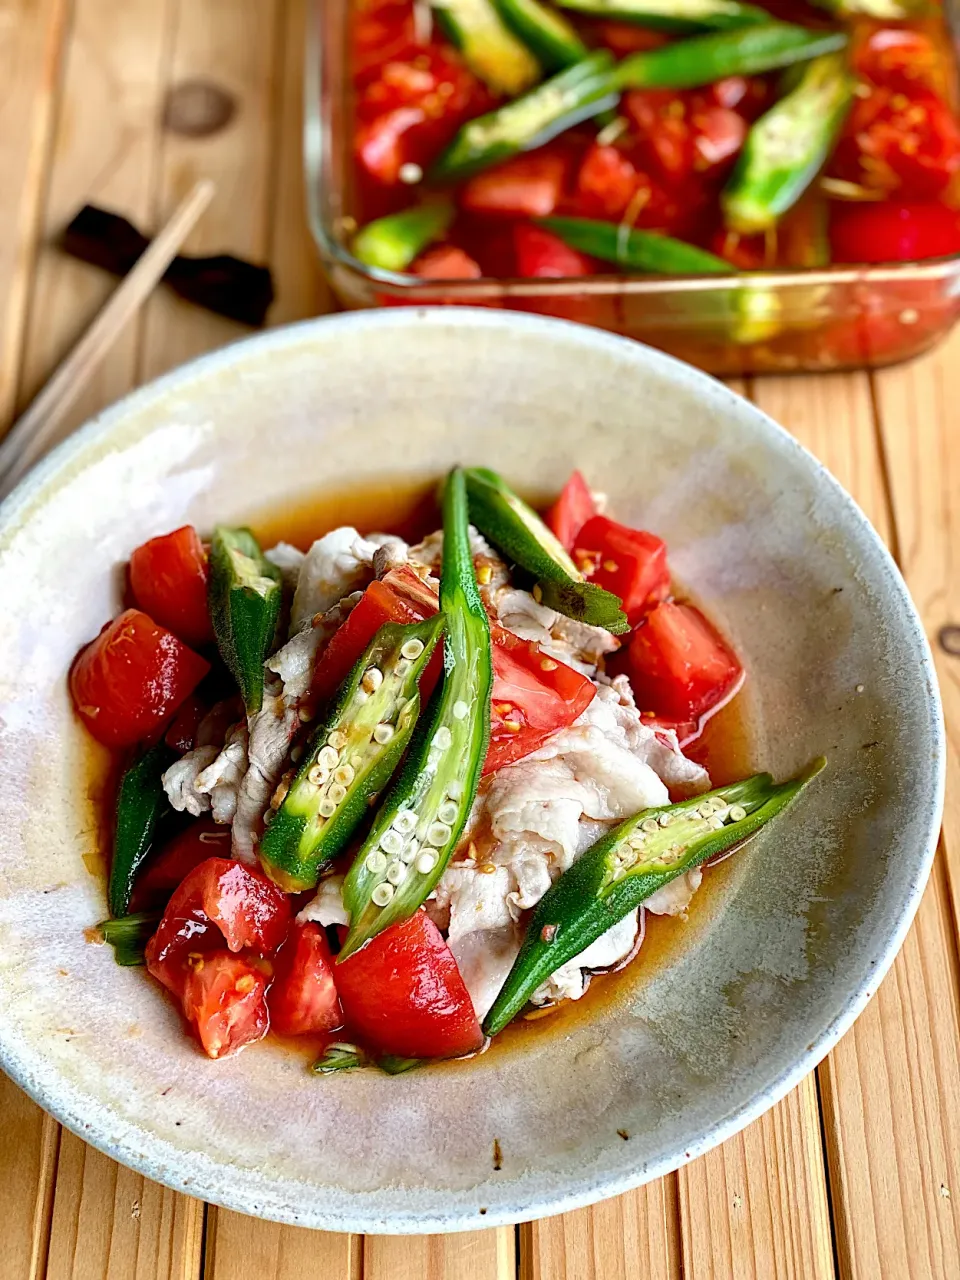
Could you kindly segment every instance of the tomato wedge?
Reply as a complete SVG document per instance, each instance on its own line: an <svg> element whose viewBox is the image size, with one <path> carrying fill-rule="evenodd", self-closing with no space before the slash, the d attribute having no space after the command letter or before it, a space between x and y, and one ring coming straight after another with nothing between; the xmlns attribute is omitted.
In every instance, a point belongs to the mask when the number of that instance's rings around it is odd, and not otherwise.
<svg viewBox="0 0 960 1280"><path fill-rule="evenodd" d="M380 627L387 622L408 623L425 619L437 611L438 600L410 569L393 570L382 580L375 581L368 586L361 599L332 637L316 666L313 683L313 695L320 700L329 700L344 681ZM428 698L442 671L442 645L437 651L420 680L422 699Z"/></svg>
<svg viewBox="0 0 960 1280"><path fill-rule="evenodd" d="M412 916L386 929L363 948L335 968L335 979L347 1025L376 1052L410 1058L442 1058L462 1056L479 1050L484 1037L455 960L441 934L422 909Z"/></svg>
<svg viewBox="0 0 960 1280"><path fill-rule="evenodd" d="M546 523L568 552L573 550L577 535L589 519L598 513L593 495L580 472L576 469L569 478L557 501L550 508L545 517Z"/></svg>
<svg viewBox="0 0 960 1280"><path fill-rule="evenodd" d="M553 734L570 726L590 703L596 694L596 687L588 678L565 664L543 653L535 643L523 640L495 624L491 626L494 681L492 694L491 737L483 772L487 775L534 752Z"/></svg>
<svg viewBox="0 0 960 1280"><path fill-rule="evenodd" d="M70 689L77 712L92 735L105 745L119 749L154 737L210 670L209 663L141 611L130 609L105 626L98 637L81 652L70 671Z"/></svg>
<svg viewBox="0 0 960 1280"><path fill-rule="evenodd" d="M195 868L212 857L227 857L231 846L231 828L215 823L211 818L202 818L195 821L174 837L160 850L150 857L137 879L131 905L131 911L138 912L165 907L174 892Z"/></svg>
<svg viewBox="0 0 960 1280"><path fill-rule="evenodd" d="M960 252L960 213L937 203L909 204L881 201L874 203L851 203L835 202L831 210L830 233L833 260L838 263L878 263L948 256Z"/></svg>
<svg viewBox="0 0 960 1280"><path fill-rule="evenodd" d="M275 966L275 976L268 998L272 1027L279 1033L291 1036L330 1031L342 1026L343 1017L334 981L333 960L324 930L316 922L295 923L286 942L280 951Z"/></svg>
<svg viewBox="0 0 960 1280"><path fill-rule="evenodd" d="M480 265L462 249L453 245L438 245L429 249L417 258L410 268L411 273L427 279L465 279L480 278L483 274Z"/></svg>
<svg viewBox="0 0 960 1280"><path fill-rule="evenodd" d="M262 874L233 859L209 857L188 874L169 901L159 926L146 948L147 967L155 977L176 994L181 994L192 955L221 948L224 944L233 953L248 949L267 956L275 952L286 937L290 925L291 909L288 897Z"/></svg>
<svg viewBox="0 0 960 1280"><path fill-rule="evenodd" d="M211 643L213 636L207 600L208 574L208 556L194 526L185 526L168 534L150 539L131 554L129 568L131 589L137 605L156 622L166 627L186 643L196 647Z"/></svg>
<svg viewBox="0 0 960 1280"><path fill-rule="evenodd" d="M194 1029L206 1054L214 1060L234 1054L246 1045L261 1040L269 1028L269 1014L265 997L268 977L258 965L255 957L234 954L227 950L218 950L197 958L187 972L182 995L183 1014Z"/></svg>
<svg viewBox="0 0 960 1280"><path fill-rule="evenodd" d="M830 173L876 190L901 192L904 200L934 199L944 191L960 169L960 126L946 102L930 91L919 91L912 96L884 87L877 87L866 98L856 98L831 163Z"/></svg>
<svg viewBox="0 0 960 1280"><path fill-rule="evenodd" d="M479 173L467 181L460 195L460 205L464 210L476 214L522 217L544 217L553 213L562 196L568 165L567 157L557 153L543 152L517 157L491 169Z"/></svg>
<svg viewBox="0 0 960 1280"><path fill-rule="evenodd" d="M517 276L528 278L561 278L591 275L595 268L592 259L569 246L557 236L544 228L527 223L519 223L514 227L513 234ZM579 318L571 314L570 319Z"/></svg>
<svg viewBox="0 0 960 1280"><path fill-rule="evenodd" d="M731 648L699 610L690 605L663 601L654 608L633 635L627 659L637 704L645 710L652 710L660 721L700 722L730 698L740 686L744 675L743 669Z"/></svg>
<svg viewBox="0 0 960 1280"><path fill-rule="evenodd" d="M619 596L631 625L636 625L647 611L668 595L670 585L666 545L662 540L649 532L634 530L602 516L594 516L579 530L573 551L574 560L591 581Z"/></svg>

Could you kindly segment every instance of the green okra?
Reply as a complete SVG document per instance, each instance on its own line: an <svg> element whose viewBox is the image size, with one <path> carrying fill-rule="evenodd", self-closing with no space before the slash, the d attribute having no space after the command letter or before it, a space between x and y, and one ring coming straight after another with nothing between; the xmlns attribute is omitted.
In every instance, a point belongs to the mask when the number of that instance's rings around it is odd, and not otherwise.
<svg viewBox="0 0 960 1280"><path fill-rule="evenodd" d="M108 888L108 904L113 917L123 917L128 911L137 874L152 846L158 824L169 807L162 780L163 774L176 758L176 754L161 741L141 755L123 774L116 799L113 852Z"/></svg>
<svg viewBox="0 0 960 1280"><path fill-rule="evenodd" d="M667 274L732 274L735 270L729 262L707 251L683 241L662 234L640 230L599 220L573 217L547 217L538 221L566 243L586 254L634 270Z"/></svg>
<svg viewBox="0 0 960 1280"><path fill-rule="evenodd" d="M333 710L318 729L281 804L264 833L260 845L260 859L266 873L287 892L298 892L315 887L321 865L341 852L369 810L370 803L391 778L410 738L421 709L418 681L432 655L445 622L442 613L412 625L383 624L338 693Z"/></svg>
<svg viewBox="0 0 960 1280"><path fill-rule="evenodd" d="M752 125L735 168L720 199L726 223L733 230L749 235L771 229L798 201L816 177L831 152L853 100L855 85L843 54L829 54L814 59L805 68L796 86Z"/></svg>
<svg viewBox="0 0 960 1280"><path fill-rule="evenodd" d="M514 493L496 473L484 468L468 468L465 473L471 519L478 529L508 556L537 579L535 593L546 606L575 619L622 635L629 627L618 597L594 584L587 582L563 546L534 510Z"/></svg>
<svg viewBox="0 0 960 1280"><path fill-rule="evenodd" d="M359 230L352 241L351 250L354 256L366 265L383 270L398 272L404 272L424 249L445 234L454 218L455 210L451 201L443 199L428 202L377 219L367 224Z"/></svg>
<svg viewBox="0 0 960 1280"><path fill-rule="evenodd" d="M578 12L586 16L636 24L650 29L675 34L738 29L742 27L764 25L773 21L771 14L763 8L736 0L556 0L560 7Z"/></svg>
<svg viewBox="0 0 960 1280"><path fill-rule="evenodd" d="M264 686L264 663L274 643L282 601L281 572L265 558L250 529L218 526L214 530L210 554L210 578L208 594L211 619L220 654L239 686L248 714L255 714L262 706Z"/></svg>
<svg viewBox="0 0 960 1280"><path fill-rule="evenodd" d="M460 837L475 797L489 741L491 692L493 680L489 623L476 580L469 541L466 488L463 470L455 469L446 480L443 503L443 551L439 605L446 621L444 640L444 677L416 731L406 766L374 819L373 828L356 855L343 887L343 900L352 920L337 960L343 960L390 925L413 914L437 884Z"/></svg>
<svg viewBox="0 0 960 1280"><path fill-rule="evenodd" d="M519 954L484 1023L484 1032L494 1036L518 1014L539 986L562 965L577 956L616 923L675 878L741 843L790 805L827 763L821 757L793 780L776 785L769 774L762 774L683 802L644 810L603 837L553 884L534 909Z"/></svg>

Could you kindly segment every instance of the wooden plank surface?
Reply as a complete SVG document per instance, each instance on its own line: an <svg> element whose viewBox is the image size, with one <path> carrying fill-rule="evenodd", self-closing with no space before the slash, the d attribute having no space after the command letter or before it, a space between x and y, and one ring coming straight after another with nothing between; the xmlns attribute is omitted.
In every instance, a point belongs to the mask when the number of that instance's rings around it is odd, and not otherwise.
<svg viewBox="0 0 960 1280"><path fill-rule="evenodd" d="M957 1184L960 1143L956 1122L960 1106L957 955L945 877L940 870L933 878L906 944L874 1001L819 1070L824 1100L824 1124L841 1280L871 1280L877 1276L911 1276L910 1280L960 1275L957 1200L940 1192ZM894 537L885 470L899 482L908 472L882 466L868 376L853 375L759 381L756 401L814 451L856 498L883 538L908 557L910 540ZM906 424L949 420L922 396L938 363L950 360L948 352L878 376L884 390L877 400L883 438L917 439ZM960 486L953 485L952 503L960 502ZM916 482L907 488L920 499ZM893 508L899 523L903 507Z"/></svg>
<svg viewBox="0 0 960 1280"><path fill-rule="evenodd" d="M623 1196L580 1210L523 1225L520 1229L520 1280L634 1280L641 1275L647 1280L682 1280L677 1174L671 1174Z"/></svg>

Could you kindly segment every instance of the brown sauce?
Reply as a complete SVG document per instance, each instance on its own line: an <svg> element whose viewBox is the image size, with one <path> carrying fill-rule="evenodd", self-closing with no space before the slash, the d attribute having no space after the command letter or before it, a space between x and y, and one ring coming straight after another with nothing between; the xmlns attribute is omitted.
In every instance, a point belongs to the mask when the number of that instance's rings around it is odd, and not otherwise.
<svg viewBox="0 0 960 1280"><path fill-rule="evenodd" d="M431 478L404 482L388 478L376 482L316 495L310 499L252 514L249 522L264 548L283 540L305 550L317 538L339 526L350 523L362 533L392 532L413 543L439 527L438 480ZM516 1020L495 1040L495 1053L547 1035L567 1034L584 1019L597 1016L598 1008L623 1001L637 983L649 981L651 973L676 957L691 929L700 932L728 898L731 877L736 861L735 856L706 869L702 886L693 897L686 920L645 914L645 938L636 958L617 972L593 976L588 993L579 1001L569 1001L552 1010ZM686 755L707 767L714 785L722 785L749 774L756 765L751 757L751 735L743 713L744 701L740 695L708 721L701 736L686 748ZM120 771L118 758L93 743L88 757L87 790L99 817L100 847L84 859L91 873L106 878L114 799ZM343 1030L332 1035L287 1038L271 1033L269 1039L313 1062L329 1042L349 1037Z"/></svg>

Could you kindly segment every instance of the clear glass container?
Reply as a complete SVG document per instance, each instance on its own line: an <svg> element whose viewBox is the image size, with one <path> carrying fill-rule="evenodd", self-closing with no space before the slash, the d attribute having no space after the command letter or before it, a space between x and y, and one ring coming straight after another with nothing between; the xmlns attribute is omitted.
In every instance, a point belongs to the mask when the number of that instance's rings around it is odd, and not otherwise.
<svg viewBox="0 0 960 1280"><path fill-rule="evenodd" d="M348 251L353 129L349 46L349 0L313 0L306 49L305 158L309 217L313 233L336 296L348 309L385 305L455 305L494 306L579 321L646 342L717 375L818 371L889 364L921 353L944 336L960 313L960 255L881 266L780 270L735 276L673 277L615 274L565 279L422 280L366 267Z"/></svg>

